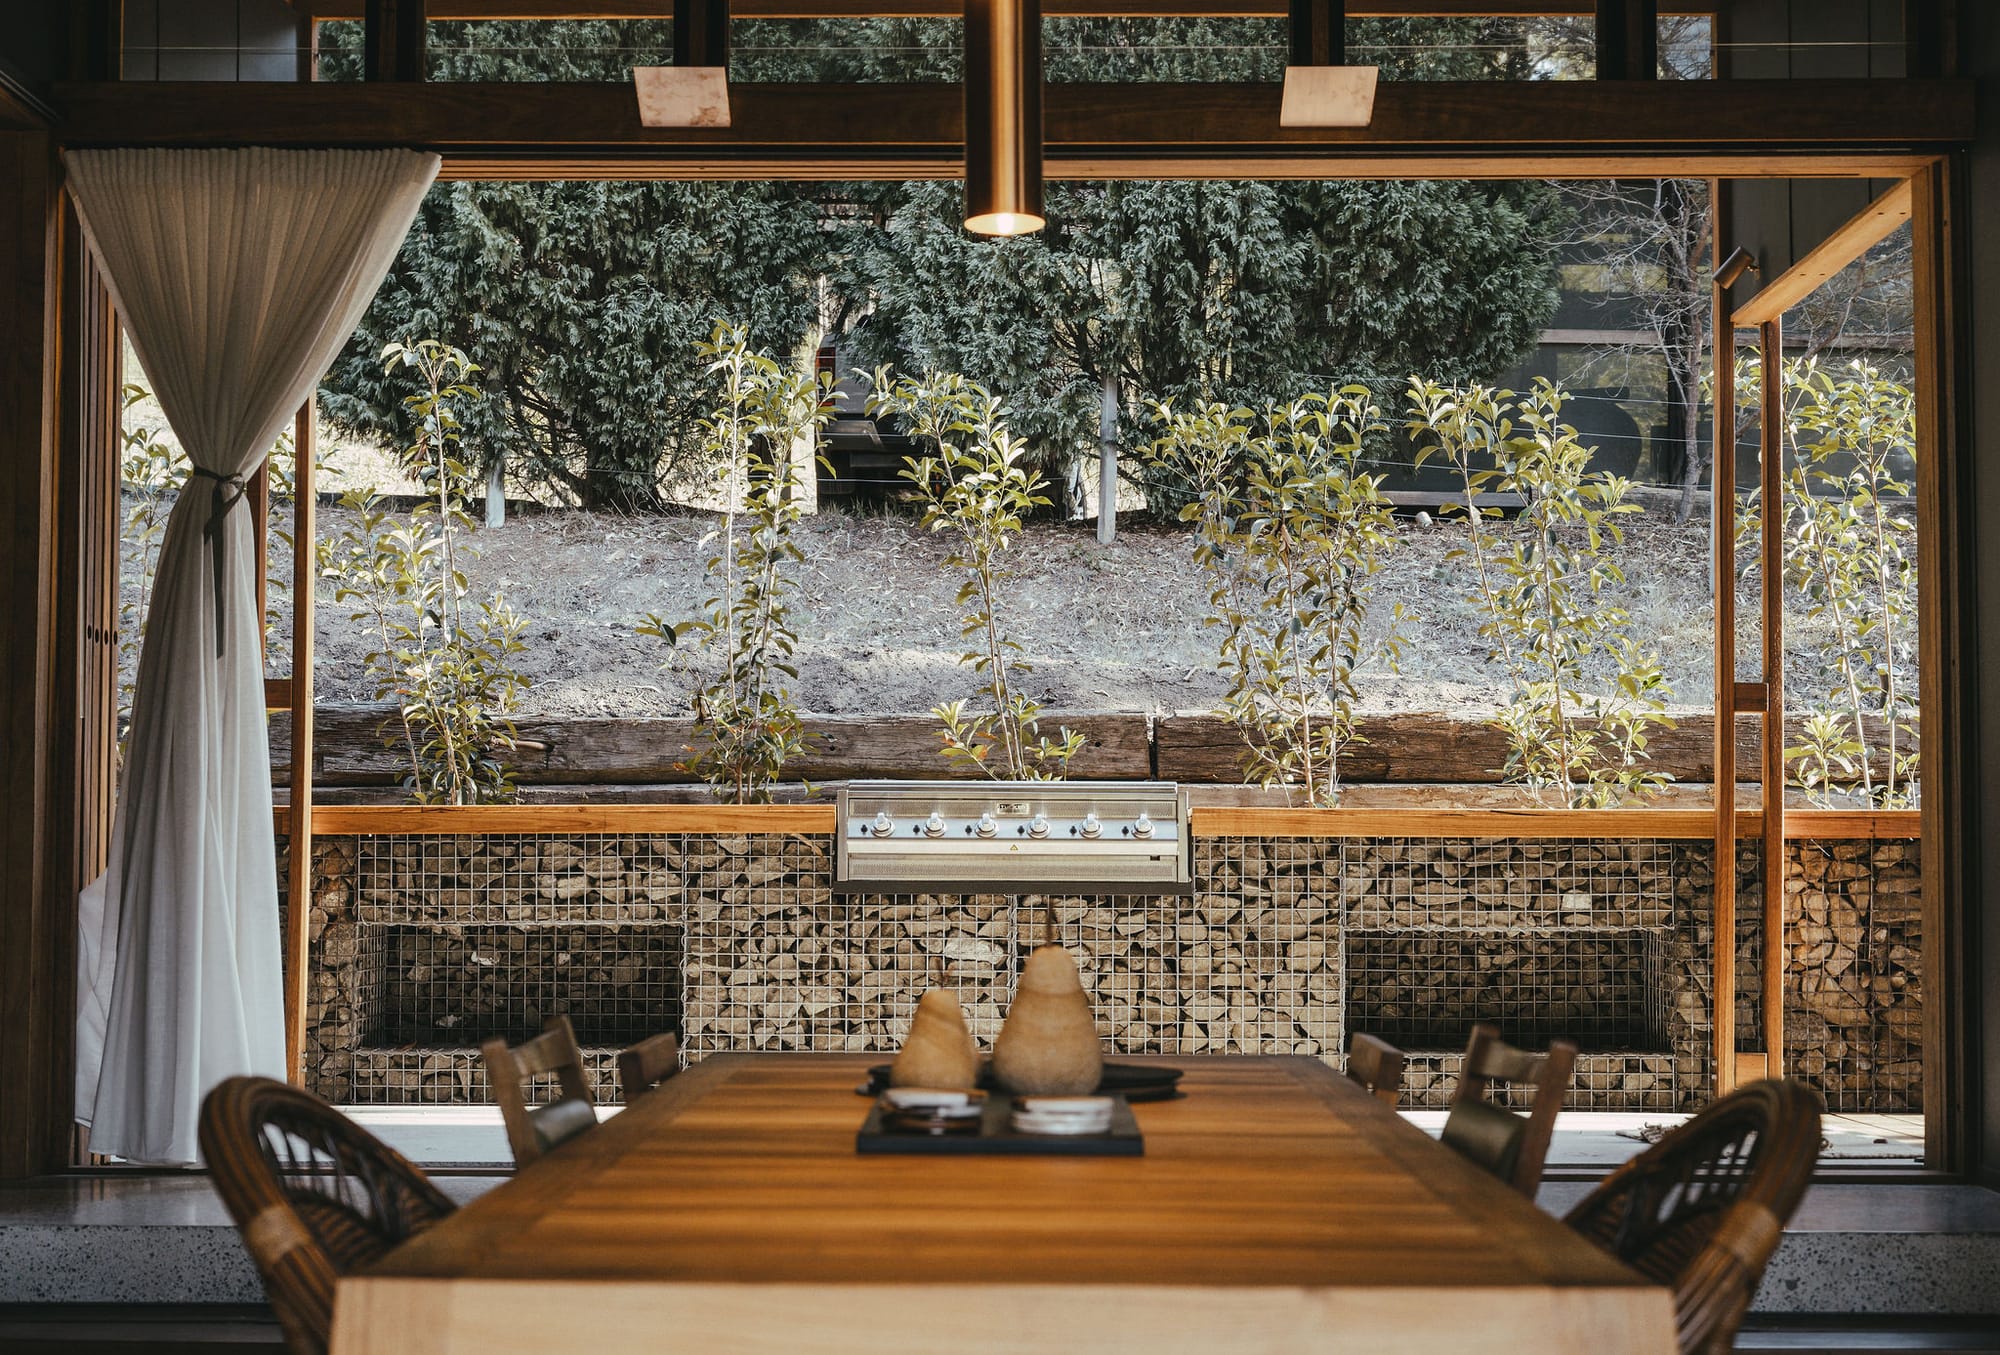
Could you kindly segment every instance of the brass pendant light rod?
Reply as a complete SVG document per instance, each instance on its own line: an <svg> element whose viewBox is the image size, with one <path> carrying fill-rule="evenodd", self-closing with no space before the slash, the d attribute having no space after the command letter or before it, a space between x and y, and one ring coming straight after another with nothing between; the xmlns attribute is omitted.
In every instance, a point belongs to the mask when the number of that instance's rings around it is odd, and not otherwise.
<svg viewBox="0 0 2000 1355"><path fill-rule="evenodd" d="M1005 236L1032 233L1044 227L1041 26L1040 0L966 0L964 27L965 228L978 235Z"/></svg>

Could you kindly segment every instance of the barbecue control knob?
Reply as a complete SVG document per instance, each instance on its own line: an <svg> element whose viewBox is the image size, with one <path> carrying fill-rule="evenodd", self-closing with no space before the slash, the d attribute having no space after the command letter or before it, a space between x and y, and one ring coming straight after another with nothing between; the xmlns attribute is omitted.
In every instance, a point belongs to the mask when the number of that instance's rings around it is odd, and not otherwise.
<svg viewBox="0 0 2000 1355"><path fill-rule="evenodd" d="M1043 838L1047 836L1050 830L1050 824L1045 815L1037 813L1030 822L1028 826L1028 835L1034 838Z"/></svg>
<svg viewBox="0 0 2000 1355"><path fill-rule="evenodd" d="M1102 826L1095 811L1090 811L1086 815L1081 826L1081 832L1084 837L1093 839L1101 836Z"/></svg>
<svg viewBox="0 0 2000 1355"><path fill-rule="evenodd" d="M886 837L892 835L894 828L894 823L892 818L885 810L877 814L872 822L871 829L872 834L877 837Z"/></svg>
<svg viewBox="0 0 2000 1355"><path fill-rule="evenodd" d="M977 835L983 838L989 838L995 836L998 830L998 823L991 813L982 813L976 825Z"/></svg>
<svg viewBox="0 0 2000 1355"><path fill-rule="evenodd" d="M934 811L927 819L924 824L924 831L927 836L938 837L945 835L947 825L942 815Z"/></svg>
<svg viewBox="0 0 2000 1355"><path fill-rule="evenodd" d="M1142 838L1148 838L1152 836L1155 830L1155 826L1149 815L1142 811L1132 825L1132 832L1135 837Z"/></svg>

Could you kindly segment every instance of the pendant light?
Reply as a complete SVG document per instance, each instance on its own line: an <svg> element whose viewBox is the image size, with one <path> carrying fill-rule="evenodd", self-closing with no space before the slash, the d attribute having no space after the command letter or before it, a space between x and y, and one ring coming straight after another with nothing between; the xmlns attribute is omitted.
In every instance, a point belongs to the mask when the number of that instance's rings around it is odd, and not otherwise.
<svg viewBox="0 0 2000 1355"><path fill-rule="evenodd" d="M1041 27L1040 0L964 0L965 229L976 234L998 236L1028 234L1044 228Z"/></svg>
<svg viewBox="0 0 2000 1355"><path fill-rule="evenodd" d="M1379 70L1376 66L1346 66L1345 0L1290 0L1290 59L1286 70L1280 121L1282 127L1365 127L1371 123Z"/></svg>
<svg viewBox="0 0 2000 1355"><path fill-rule="evenodd" d="M643 127L728 127L731 121L727 77L729 24L729 0L675 0L673 11L673 65L664 67L634 67L634 78Z"/></svg>

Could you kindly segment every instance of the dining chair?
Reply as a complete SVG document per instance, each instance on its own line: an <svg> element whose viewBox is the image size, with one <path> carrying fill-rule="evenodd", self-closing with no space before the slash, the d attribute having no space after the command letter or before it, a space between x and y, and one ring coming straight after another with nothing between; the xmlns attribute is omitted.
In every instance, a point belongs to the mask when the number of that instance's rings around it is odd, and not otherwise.
<svg viewBox="0 0 2000 1355"><path fill-rule="evenodd" d="M1805 1193L1819 1152L1822 1104L1816 1093L1796 1082L1769 1080L1751 1083L1725 1096L1608 1176L1565 1217L1568 1225L1650 1279L1673 1289L1679 1349L1689 1355L1728 1351L1787 1221Z"/></svg>
<svg viewBox="0 0 2000 1355"><path fill-rule="evenodd" d="M335 1290L339 1277L374 1261L456 1208L418 1168L317 1097L272 1079L240 1075L219 1083L204 1100L199 1123L199 1143L215 1190L226 1205L259 1272L290 1349L298 1355L324 1355L328 1346Z"/></svg>
<svg viewBox="0 0 2000 1355"><path fill-rule="evenodd" d="M681 1068L677 1035L671 1032L662 1032L624 1049L618 1056L619 1083L623 1102L628 1105L638 1097L679 1072Z"/></svg>
<svg viewBox="0 0 2000 1355"><path fill-rule="evenodd" d="M1535 1055L1502 1042L1498 1028L1488 1023L1475 1023L1442 1134L1442 1142L1532 1199L1539 1185L1556 1118L1568 1089L1577 1050L1573 1042L1553 1040L1545 1053ZM1535 1088L1530 1110L1524 1117L1487 1099L1489 1086L1500 1082L1527 1084Z"/></svg>
<svg viewBox="0 0 2000 1355"><path fill-rule="evenodd" d="M502 1038L489 1039L482 1047L482 1055L496 1101L500 1107L516 1166L525 1166L549 1150L593 1128L598 1123L595 1106L585 1075L581 1053L567 1015L549 1016L544 1033L511 1048ZM530 1078L554 1074L560 1091L555 1099L531 1107L524 1089Z"/></svg>
<svg viewBox="0 0 2000 1355"><path fill-rule="evenodd" d="M1346 1066L1346 1076L1366 1089L1392 1109L1398 1104L1407 1058L1402 1050L1373 1035L1357 1033L1350 1038Z"/></svg>

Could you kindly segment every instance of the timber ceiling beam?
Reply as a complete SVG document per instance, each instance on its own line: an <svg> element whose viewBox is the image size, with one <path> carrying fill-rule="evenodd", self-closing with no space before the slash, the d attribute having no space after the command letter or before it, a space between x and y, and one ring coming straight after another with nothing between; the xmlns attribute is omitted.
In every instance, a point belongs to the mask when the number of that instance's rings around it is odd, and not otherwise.
<svg viewBox="0 0 2000 1355"><path fill-rule="evenodd" d="M1973 132L1973 84L1948 80L1784 80L1701 82L1384 83L1368 128L1280 128L1278 84L1052 84L1045 94L1046 161L1052 177L1495 177L1802 173L1801 158L1813 158L1816 174L1901 177ZM401 84L178 84L131 82L57 86L58 136L65 145L415 146L440 152L450 178L911 178L956 176L962 167L962 95L956 84L741 85L734 88L729 128L644 128L629 84L473 83Z"/></svg>
<svg viewBox="0 0 2000 1355"><path fill-rule="evenodd" d="M668 18L673 12L672 0L430 0L427 13L431 20L558 20ZM1289 12L1286 0L1043 0L1043 17L1160 18L1183 17L1286 18ZM961 18L963 0L734 0L731 15L739 19ZM1596 0L1357 0L1348 6L1348 17L1588 17L1596 14ZM313 20L353 20L362 18L365 0L294 0L294 8ZM1671 0L1659 12L1670 15L1713 15L1719 7L1714 1Z"/></svg>

